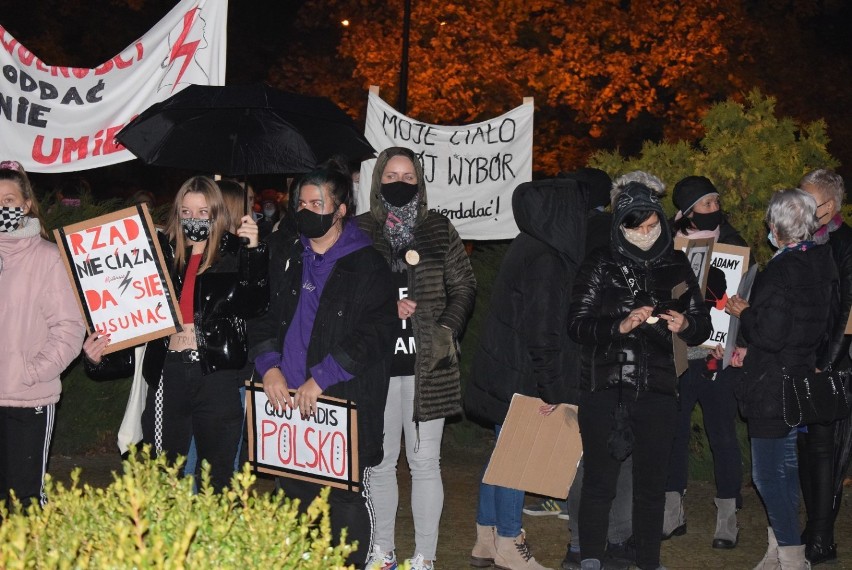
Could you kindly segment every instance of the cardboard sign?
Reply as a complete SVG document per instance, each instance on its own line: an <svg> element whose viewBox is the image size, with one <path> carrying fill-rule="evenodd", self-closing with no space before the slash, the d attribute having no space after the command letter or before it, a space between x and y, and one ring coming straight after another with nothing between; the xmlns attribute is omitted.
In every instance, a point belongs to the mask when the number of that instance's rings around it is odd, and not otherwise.
<svg viewBox="0 0 852 570"><path fill-rule="evenodd" d="M55 230L54 234L65 264L90 334L95 331L111 335L111 342L104 352L109 353L169 335L180 330L181 318L179 308L174 304L175 295L156 235L156 230L146 205L142 204Z"/></svg>
<svg viewBox="0 0 852 570"><path fill-rule="evenodd" d="M582 456L582 446L577 415L577 406L560 404L550 416L543 416L537 410L546 403L540 399L516 394L513 398L483 480L487 484L495 485L558 498L565 499L574 480L579 462Z"/></svg>
<svg viewBox="0 0 852 570"><path fill-rule="evenodd" d="M710 271L717 272L718 279L724 278L725 286L725 293L716 299L716 303L710 310L713 331L708 339L701 346L708 348L715 348L717 344L726 347L730 336L730 329L731 317L725 310L725 304L728 298L736 294L744 275L748 269L750 252L748 248L717 243L713 247L710 265ZM714 279L714 275L709 275L710 281Z"/></svg>
<svg viewBox="0 0 852 570"><path fill-rule="evenodd" d="M319 397L315 414L304 420L298 412L288 408L278 410L269 401L263 390L262 384L246 381L246 403L249 449L249 461L255 471L285 477L300 479L352 491L360 491L360 474L358 459L356 406L353 402L323 396Z"/></svg>
<svg viewBox="0 0 852 570"><path fill-rule="evenodd" d="M678 334L672 334L672 343L673 357L677 376L680 377L688 368L688 362L687 345L685 341L681 339ZM678 299L685 294L688 288L685 282L681 282L672 289L672 299Z"/></svg>
<svg viewBox="0 0 852 570"><path fill-rule="evenodd" d="M736 345L736 340L738 336L741 322L738 317L730 316L730 322L728 335L733 341L726 344L723 359L723 368L727 368L731 363ZM742 279L738 288L737 295L747 301L750 299L751 290L757 274L758 266L756 264L749 268L746 272Z"/></svg>
<svg viewBox="0 0 852 570"><path fill-rule="evenodd" d="M712 251L715 240L711 238L689 239L682 236L676 236L674 243L674 248L683 251L686 255L700 286L702 298L706 295L707 279L710 267Z"/></svg>

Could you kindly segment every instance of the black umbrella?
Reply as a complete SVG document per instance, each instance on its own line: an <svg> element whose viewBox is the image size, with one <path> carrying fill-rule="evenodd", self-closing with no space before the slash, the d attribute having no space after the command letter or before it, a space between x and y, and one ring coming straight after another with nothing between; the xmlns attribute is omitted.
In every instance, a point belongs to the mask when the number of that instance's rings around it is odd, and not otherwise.
<svg viewBox="0 0 852 570"><path fill-rule="evenodd" d="M192 85L167 99L148 108L124 127L116 136L117 140L145 163L233 176L307 172L332 155L343 155L349 159L360 160L373 156L374 150L347 114L329 99L280 91L264 84L240 86L214 86Z"/></svg>

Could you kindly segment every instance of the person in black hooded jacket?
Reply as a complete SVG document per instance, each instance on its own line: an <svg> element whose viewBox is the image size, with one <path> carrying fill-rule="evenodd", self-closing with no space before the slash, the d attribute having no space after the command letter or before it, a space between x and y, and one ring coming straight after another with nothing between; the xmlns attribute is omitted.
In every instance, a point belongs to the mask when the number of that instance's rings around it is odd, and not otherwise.
<svg viewBox="0 0 852 570"><path fill-rule="evenodd" d="M660 548L667 469L676 414L677 376L673 354L672 334L692 345L702 343L711 333L710 317L685 254L672 248L672 238L659 200L649 188L639 183L628 184L615 202L610 248L599 249L586 259L575 282L568 320L570 337L582 345L579 415L585 465L580 510L580 542L583 568L599 568L605 552L608 516L622 457L614 445L607 445L613 431L616 408L623 410L633 435L633 520L637 567L650 570L660 567ZM658 303L671 300L674 287L685 283L686 291L679 297L677 309L654 311Z"/></svg>
<svg viewBox="0 0 852 570"><path fill-rule="evenodd" d="M494 284L490 308L480 341L474 356L472 376L465 392L465 408L468 414L492 427L499 433L514 393L540 398L549 404L541 412L551 414L559 403L576 403L576 393L572 386L579 374L579 350L567 335L567 317L573 280L584 254L586 198L575 180L558 179L525 183L518 186L513 195L513 214L521 232L514 240L504 258ZM471 564L483 567L492 565L515 569L542 569L529 552L521 528L524 492L481 483L477 516L477 542L472 552Z"/></svg>

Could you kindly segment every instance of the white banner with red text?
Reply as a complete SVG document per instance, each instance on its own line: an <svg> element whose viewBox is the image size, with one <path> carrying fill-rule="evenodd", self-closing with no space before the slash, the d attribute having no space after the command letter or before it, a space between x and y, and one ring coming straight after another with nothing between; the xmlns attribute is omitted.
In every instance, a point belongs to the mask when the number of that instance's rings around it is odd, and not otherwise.
<svg viewBox="0 0 852 570"><path fill-rule="evenodd" d="M532 179L533 118L535 109L532 103L525 103L503 115L486 121L464 126L446 126L423 123L399 113L374 93L369 93L366 121L365 136L377 152L392 146L407 147L415 152L423 165L428 208L448 217L464 240L512 239L519 233L512 212L512 194L517 186ZM370 209L370 189L375 159L362 162L360 185L357 201L357 212L362 213Z"/></svg>
<svg viewBox="0 0 852 570"><path fill-rule="evenodd" d="M0 160L18 160L28 171L47 173L76 171L105 166L134 159L134 155L115 142L114 135L128 122L152 104L159 102L191 84L223 85L225 78L227 12L227 0L182 0L147 33L118 54L95 68L76 68L51 65L40 59L0 26Z"/></svg>

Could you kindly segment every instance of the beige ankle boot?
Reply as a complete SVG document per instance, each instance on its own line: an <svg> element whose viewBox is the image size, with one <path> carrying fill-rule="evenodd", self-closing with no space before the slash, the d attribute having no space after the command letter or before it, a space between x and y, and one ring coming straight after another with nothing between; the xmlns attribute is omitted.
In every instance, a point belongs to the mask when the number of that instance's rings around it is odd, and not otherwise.
<svg viewBox="0 0 852 570"><path fill-rule="evenodd" d="M683 496L680 492L674 491L667 491L665 495L664 522L662 532L662 540L667 540L674 536L680 536L686 534L686 521L683 506Z"/></svg>
<svg viewBox="0 0 852 570"><path fill-rule="evenodd" d="M737 546L738 540L738 527L736 513L736 498L724 499L715 498L714 501L717 507L717 522L712 547L722 549L731 549Z"/></svg>
<svg viewBox="0 0 852 570"><path fill-rule="evenodd" d="M533 556L526 542L524 532L513 538L507 538L496 535L496 553L494 561L494 567L498 570L552 570L539 564Z"/></svg>
<svg viewBox="0 0 852 570"><path fill-rule="evenodd" d="M477 536L475 545L473 547L470 559L470 565L477 568L487 568L493 566L496 553L496 527L492 526L485 526L477 524L476 529Z"/></svg>
<svg viewBox="0 0 852 570"><path fill-rule="evenodd" d="M779 559L779 548L772 528L768 526L768 547L764 557L753 570L779 570L781 567Z"/></svg>
<svg viewBox="0 0 852 570"><path fill-rule="evenodd" d="M805 558L805 545L798 545L794 546L778 546L778 558L780 562L780 568L783 570L810 570L811 566L810 562Z"/></svg>

